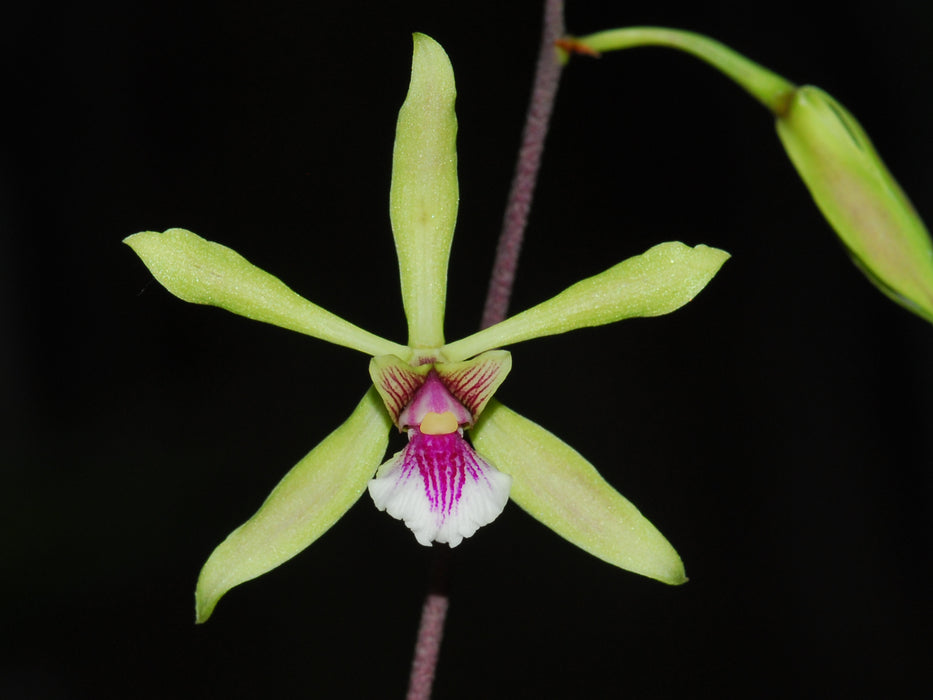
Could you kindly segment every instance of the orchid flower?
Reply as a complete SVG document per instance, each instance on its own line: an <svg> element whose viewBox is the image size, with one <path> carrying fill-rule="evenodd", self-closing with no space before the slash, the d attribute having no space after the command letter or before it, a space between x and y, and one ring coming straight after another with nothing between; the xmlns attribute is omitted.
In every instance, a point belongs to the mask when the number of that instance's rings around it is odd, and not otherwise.
<svg viewBox="0 0 933 700"><path fill-rule="evenodd" d="M526 340L634 317L663 315L687 303L710 281L729 254L702 245L692 248L677 242L664 243L573 286L545 302L461 340L446 343L443 334L448 258L457 212L455 84L450 63L442 47L425 35L415 35L410 89L399 114L393 160L390 209L409 335L406 346L378 337L311 303L230 249L182 229L138 233L125 239L161 284L184 301L217 306L240 315L293 330L371 355L370 373L373 384L349 418L296 465L273 490L256 514L222 541L205 564L197 585L197 620L205 621L228 589L269 571L297 554L328 530L367 489L378 508L405 522L422 545L438 542L455 546L500 515L509 498L556 533L611 564L675 585L686 580L680 558L664 537L579 454L549 432L491 398L511 368L511 355L501 347ZM405 448L382 465L392 425L409 437Z"/></svg>

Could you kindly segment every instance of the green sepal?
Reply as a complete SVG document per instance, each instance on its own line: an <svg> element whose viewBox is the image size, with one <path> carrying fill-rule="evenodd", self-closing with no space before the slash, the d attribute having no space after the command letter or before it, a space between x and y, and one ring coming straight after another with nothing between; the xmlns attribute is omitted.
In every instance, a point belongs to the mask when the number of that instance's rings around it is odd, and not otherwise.
<svg viewBox="0 0 933 700"><path fill-rule="evenodd" d="M933 322L933 243L920 217L877 153L864 129L848 111L829 95L816 87L804 86L796 91L785 113L777 118L778 134L790 158L820 210L848 249L857 265L886 295L926 320Z"/></svg>
<svg viewBox="0 0 933 700"><path fill-rule="evenodd" d="M394 148L390 200L390 214L399 263L402 296L409 329L409 346L416 348L436 348L442 346L448 260L457 216L459 193L458 187L456 143L457 123L454 107L456 92L453 72L447 55L438 43L423 34L414 34L414 48L410 88L399 113Z"/></svg>
<svg viewBox="0 0 933 700"><path fill-rule="evenodd" d="M593 555L615 566L670 584L681 584L687 580L681 558L660 532L626 499L602 478L593 466L572 448L548 431L492 399L470 436L478 453L512 478L510 497L524 510L559 535Z"/></svg>
<svg viewBox="0 0 933 700"><path fill-rule="evenodd" d="M346 422L336 429L286 474L253 517L232 532L212 553L200 573L196 593L196 622L201 623L208 619L220 598L233 587L270 571L302 551L331 527L362 495L385 454L391 422L375 389L371 388Z"/></svg>
<svg viewBox="0 0 933 700"><path fill-rule="evenodd" d="M701 245L692 248L679 242L668 242L653 247L643 254L630 258L602 273L578 282L551 299L479 332L443 347L442 353L450 362L472 356L489 349L543 336L558 334L579 328L607 324L628 318L657 316L671 312L691 301L706 285L730 256L722 250Z"/></svg>
<svg viewBox="0 0 933 700"><path fill-rule="evenodd" d="M168 291L185 301L219 307L236 314L298 332L372 355L395 354L406 358L412 354L407 348L365 331L305 299L290 289L277 278L255 266L233 250L183 229L173 228L162 233L150 231L135 234L123 239L137 254L153 275Z"/></svg>

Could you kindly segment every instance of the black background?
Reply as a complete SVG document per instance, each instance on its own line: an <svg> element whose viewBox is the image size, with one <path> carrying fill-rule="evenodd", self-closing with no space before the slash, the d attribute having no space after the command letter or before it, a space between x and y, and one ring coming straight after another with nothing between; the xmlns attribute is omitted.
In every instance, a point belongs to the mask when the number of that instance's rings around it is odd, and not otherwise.
<svg viewBox="0 0 933 700"><path fill-rule="evenodd" d="M139 230L183 226L235 249L310 299L375 333L406 339L386 207L395 116L408 84L411 31L426 31L446 46L459 82L461 208L450 268L447 337L462 337L476 328L521 128L540 31L538 2L158 3L35 5L1 20L3 95L0 188L0 435L0 698L402 697L429 557L404 527L363 500L309 550L274 572L229 593L206 626L193 626L193 587L199 567L215 545L253 511L286 470L346 416L367 388L367 357L309 338L176 300L159 286L120 239ZM566 543L514 507L455 551L452 607L437 680L438 698L901 696L928 676L929 583L933 327L886 301L851 265L788 163L766 112L723 77L688 56L657 48L573 61L564 76L514 296L514 309L525 308L664 239L716 245L734 256L697 300L669 317L632 321L515 346L513 372L497 396L579 449L667 535L683 556L691 582L675 589L614 569ZM573 34L632 24L665 24L710 34L792 80L821 85L857 114L924 217L933 217L932 5L925 3L579 2L566 9Z"/></svg>

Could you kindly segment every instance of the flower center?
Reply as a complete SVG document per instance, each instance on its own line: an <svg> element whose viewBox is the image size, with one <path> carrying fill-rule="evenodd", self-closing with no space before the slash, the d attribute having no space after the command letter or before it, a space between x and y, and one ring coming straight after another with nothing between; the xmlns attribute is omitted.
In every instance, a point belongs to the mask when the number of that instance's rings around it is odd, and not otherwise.
<svg viewBox="0 0 933 700"><path fill-rule="evenodd" d="M442 362L419 364L410 364L393 355L374 357L370 364L370 372L375 386L396 426L401 432L420 427L429 413L444 414L451 413L460 429L470 429L507 374L511 365L510 353L502 350L493 350L466 361L449 363ZM449 418L440 423L434 423L441 434L450 434L453 430Z"/></svg>
<svg viewBox="0 0 933 700"><path fill-rule="evenodd" d="M419 428L422 433L428 435L444 435L456 432L459 428L459 424L455 415L450 411L444 411L443 413L429 412L425 415Z"/></svg>
<svg viewBox="0 0 933 700"><path fill-rule="evenodd" d="M367 487L376 506L406 523L422 545L440 542L454 546L499 515L508 500L511 477L499 471L474 451L463 433L470 428L508 372L511 358L506 351L491 351L465 362L411 365L393 356L374 357L369 368L375 384L395 425L409 437L406 447L381 466Z"/></svg>
<svg viewBox="0 0 933 700"><path fill-rule="evenodd" d="M428 374L424 383L417 391L411 401L400 414L398 421L400 428L405 429L418 426L423 434L448 434L457 430L458 426L472 426L474 417L469 410L453 396L439 376L433 368ZM425 421L428 421L429 429L423 428Z"/></svg>

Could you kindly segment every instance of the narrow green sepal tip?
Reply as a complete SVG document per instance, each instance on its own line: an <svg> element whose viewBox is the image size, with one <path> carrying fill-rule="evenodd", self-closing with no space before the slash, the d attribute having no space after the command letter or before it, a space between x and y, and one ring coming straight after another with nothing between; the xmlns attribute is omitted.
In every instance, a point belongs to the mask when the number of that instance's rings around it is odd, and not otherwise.
<svg viewBox="0 0 933 700"><path fill-rule="evenodd" d="M593 466L575 450L545 429L492 399L472 433L473 442L477 450L501 471L513 478L510 496L521 508L557 534L591 554L613 565L671 585L678 585L687 581L681 558L660 531L602 477Z"/></svg>
<svg viewBox="0 0 933 700"><path fill-rule="evenodd" d="M406 359L412 354L408 348L384 339L362 329L300 296L276 277L252 264L237 252L221 244L207 240L187 230L176 228L161 233L153 231L141 232L128 237L123 241L133 249L160 284L176 297L191 303L215 306L245 317L294 331L373 355L394 354Z"/></svg>
<svg viewBox="0 0 933 700"><path fill-rule="evenodd" d="M257 512L245 523L232 532L212 553L200 573L196 590L196 623L203 623L210 617L219 600L232 588L272 570L302 551L329 529L362 495L385 454L391 422L375 388L371 388L348 419L291 469L273 490Z"/></svg>
<svg viewBox="0 0 933 700"><path fill-rule="evenodd" d="M679 242L669 242L656 245L641 255L632 257L597 275L578 282L554 297L488 328L445 346L442 353L451 361L473 356L491 348L500 347L534 338L563 333L580 328L603 325L629 318L658 316L669 313L690 302L711 280L730 256L727 252L703 245L691 247Z"/></svg>
<svg viewBox="0 0 933 700"><path fill-rule="evenodd" d="M409 329L409 345L416 348L436 348L443 344L443 328L448 260L458 211L459 193L456 146L457 124L455 109L456 90L453 70L444 49L434 40L423 34L414 34L411 79L408 93L398 115L390 192L390 216L398 257L402 295Z"/></svg>

